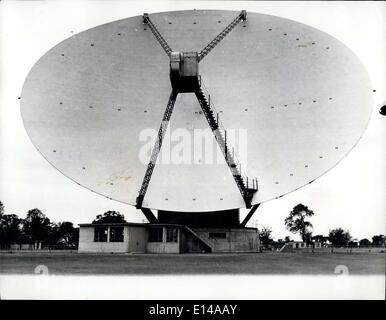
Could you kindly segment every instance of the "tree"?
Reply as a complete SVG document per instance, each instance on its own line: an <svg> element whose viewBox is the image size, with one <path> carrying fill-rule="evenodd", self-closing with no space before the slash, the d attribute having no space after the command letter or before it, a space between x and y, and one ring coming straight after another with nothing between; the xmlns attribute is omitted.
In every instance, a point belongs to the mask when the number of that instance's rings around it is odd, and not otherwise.
<svg viewBox="0 0 386 320"><path fill-rule="evenodd" d="M285 220L285 224L288 230L293 233L299 233L303 241L304 242L308 242L311 234L311 229L313 228L312 224L308 221L306 221L306 217L311 217L315 213L306 206L302 204L297 204L293 209Z"/></svg>
<svg viewBox="0 0 386 320"><path fill-rule="evenodd" d="M16 215L12 214L6 215L8 214L4 214L0 215L0 243L5 244L9 244L18 243L20 239L22 233L20 228L22 220Z"/></svg>
<svg viewBox="0 0 386 320"><path fill-rule="evenodd" d="M28 211L26 218L22 219L13 214L3 214L4 210L4 207L0 201L0 212L2 212L0 216L0 244L27 243L34 243L36 247L40 243L51 245L60 245L68 247L78 246L79 237L79 228L74 228L73 223L67 221L61 222L57 224L51 223L49 218L44 215L40 210L36 208ZM119 219L120 223L123 216L115 212L110 211L100 218L109 219Z"/></svg>
<svg viewBox="0 0 386 320"><path fill-rule="evenodd" d="M31 242L35 243L42 242L46 242L48 239L52 230L52 225L48 217L47 217L38 209L36 208L28 211L27 216L23 221L23 230L26 235L30 240Z"/></svg>
<svg viewBox="0 0 386 320"><path fill-rule="evenodd" d="M77 228L74 228L73 224L74 223L65 221L60 223L56 226L55 230L57 241L57 243L64 243L66 247L75 246L77 245Z"/></svg>
<svg viewBox="0 0 386 320"><path fill-rule="evenodd" d="M370 241L366 238L362 239L359 241L360 246L370 246L372 244L371 241Z"/></svg>
<svg viewBox="0 0 386 320"><path fill-rule="evenodd" d="M4 206L2 202L0 200L0 218L4 213Z"/></svg>
<svg viewBox="0 0 386 320"><path fill-rule="evenodd" d="M384 246L385 244L385 236L383 235L376 235L372 237L372 244L376 246Z"/></svg>
<svg viewBox="0 0 386 320"><path fill-rule="evenodd" d="M58 232L58 226L56 223L52 222L47 230L47 235L44 241L46 243L44 244L53 245L57 245L60 240L60 236Z"/></svg>
<svg viewBox="0 0 386 320"><path fill-rule="evenodd" d="M359 240L357 239L350 239L349 243L348 241L348 246L351 247L358 247L359 245Z"/></svg>
<svg viewBox="0 0 386 320"><path fill-rule="evenodd" d="M287 243L292 241L290 237L288 236L286 236L284 240L286 244Z"/></svg>
<svg viewBox="0 0 386 320"><path fill-rule="evenodd" d="M329 233L329 239L334 246L347 246L347 245L351 239L351 235L350 235L349 231L345 231L341 228L335 228L337 229L330 230Z"/></svg>
<svg viewBox="0 0 386 320"><path fill-rule="evenodd" d="M264 225L259 233L259 237L262 244L266 247L273 242L273 240L271 236L272 232L272 229Z"/></svg>
<svg viewBox="0 0 386 320"><path fill-rule="evenodd" d="M72 238L72 242L74 246L78 247L79 243L79 227L75 227L77 228L74 228L74 230Z"/></svg>
<svg viewBox="0 0 386 320"><path fill-rule="evenodd" d="M312 231L308 230L306 230L305 233L304 237L302 237L304 242L309 243L313 243L312 238Z"/></svg>
<svg viewBox="0 0 386 320"><path fill-rule="evenodd" d="M95 220L92 222L93 224L106 223L125 223L126 221L123 215L116 211L108 211L101 215L97 215Z"/></svg>

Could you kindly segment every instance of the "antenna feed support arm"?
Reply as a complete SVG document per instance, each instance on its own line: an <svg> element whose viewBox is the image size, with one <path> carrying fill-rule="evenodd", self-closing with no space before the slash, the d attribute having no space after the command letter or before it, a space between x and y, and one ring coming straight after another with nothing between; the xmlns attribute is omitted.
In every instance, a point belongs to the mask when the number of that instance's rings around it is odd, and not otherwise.
<svg viewBox="0 0 386 320"><path fill-rule="evenodd" d="M203 49L199 52L199 61L200 61L223 39L224 39L226 35L232 31L237 25L239 22L248 20L247 19L247 14L246 10L242 10L238 16L224 29Z"/></svg>
<svg viewBox="0 0 386 320"><path fill-rule="evenodd" d="M148 13L144 13L142 16L142 23L148 25L153 34L158 42L161 46L167 55L170 57L171 52L173 51L156 27L153 22L152 22Z"/></svg>

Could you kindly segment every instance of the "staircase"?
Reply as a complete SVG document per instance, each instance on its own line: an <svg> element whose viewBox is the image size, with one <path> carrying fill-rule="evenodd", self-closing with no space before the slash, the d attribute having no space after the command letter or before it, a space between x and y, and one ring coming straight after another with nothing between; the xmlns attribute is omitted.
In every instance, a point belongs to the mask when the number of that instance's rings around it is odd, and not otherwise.
<svg viewBox="0 0 386 320"><path fill-rule="evenodd" d="M205 249L205 251L211 253L213 249L211 244L207 241L201 237L195 232L192 229L187 226L180 226L183 227L186 232L193 238L197 240Z"/></svg>
<svg viewBox="0 0 386 320"><path fill-rule="evenodd" d="M247 208L251 208L251 203L254 193L258 191L257 179L248 179L248 177L242 175L241 168L241 163L237 161L234 153L234 149L229 147L227 139L227 133L219 118L219 114L210 100L210 96L204 86L200 78L198 90L195 93L206 118L212 131L229 168L244 200Z"/></svg>

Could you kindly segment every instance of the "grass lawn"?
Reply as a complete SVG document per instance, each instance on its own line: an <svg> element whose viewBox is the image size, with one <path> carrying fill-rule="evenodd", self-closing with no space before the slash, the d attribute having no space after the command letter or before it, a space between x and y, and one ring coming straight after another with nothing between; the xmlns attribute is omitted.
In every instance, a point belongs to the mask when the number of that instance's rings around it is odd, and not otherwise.
<svg viewBox="0 0 386 320"><path fill-rule="evenodd" d="M85 254L54 252L52 253L0 253L0 273L11 274L33 274L36 266L41 265L47 266L50 274L118 274L122 275L127 274L257 274L281 274L286 275L293 274L316 275L320 274L333 275L336 265L343 265L347 266L350 274L365 275L385 275L385 253L282 253L276 252L240 254L152 254Z"/></svg>

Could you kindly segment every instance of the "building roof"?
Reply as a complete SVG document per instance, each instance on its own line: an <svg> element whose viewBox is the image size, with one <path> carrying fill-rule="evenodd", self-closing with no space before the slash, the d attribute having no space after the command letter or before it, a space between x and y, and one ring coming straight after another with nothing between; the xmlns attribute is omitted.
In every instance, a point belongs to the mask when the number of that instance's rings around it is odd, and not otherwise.
<svg viewBox="0 0 386 320"><path fill-rule="evenodd" d="M123 223L84 223L78 224L80 228L81 227L86 227L103 226L142 226L144 227L151 224L147 223L139 223L129 222L125 222Z"/></svg>
<svg viewBox="0 0 386 320"><path fill-rule="evenodd" d="M107 227L112 226L128 226L147 227L176 227L183 228L188 227L188 226L180 224L156 223L155 224L149 223L139 223L129 222L125 222L123 223L84 223L78 224L80 228L81 227L88 227L103 226ZM193 229L209 229L228 230L232 230L237 229L239 228L209 228L203 227L205 228L190 228ZM257 228L248 227L244 227L240 229L258 230L257 229Z"/></svg>
<svg viewBox="0 0 386 320"><path fill-rule="evenodd" d="M148 223L139 223L129 222L125 222L123 223L87 223L79 224L80 227L85 227L104 226L132 226L145 227L150 226L148 227L154 226L152 227L163 226L184 227L186 226L184 225L178 224L158 223L154 224Z"/></svg>

